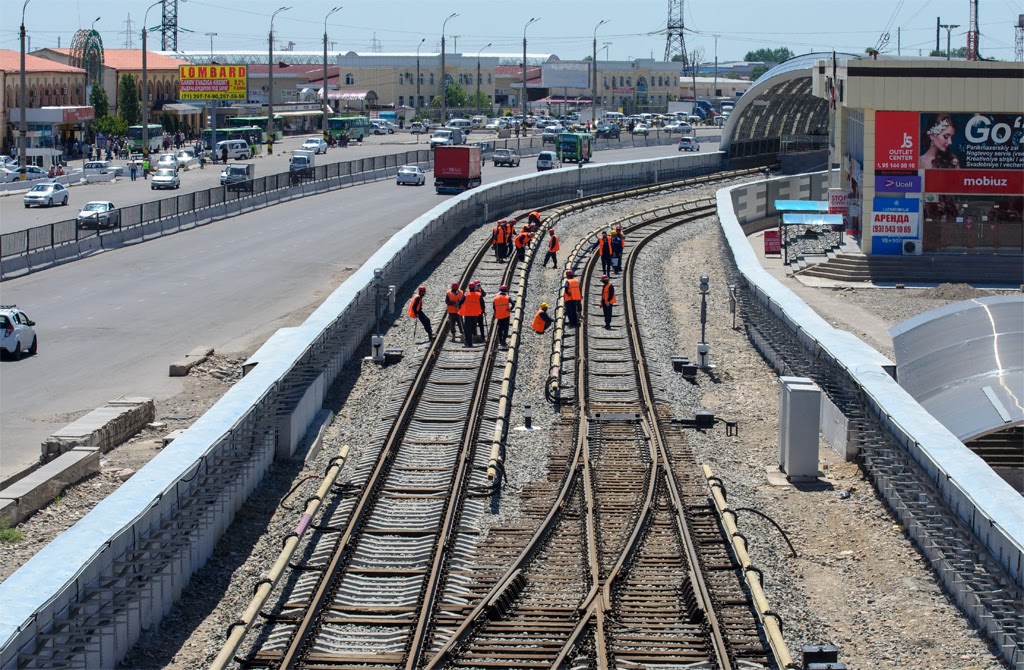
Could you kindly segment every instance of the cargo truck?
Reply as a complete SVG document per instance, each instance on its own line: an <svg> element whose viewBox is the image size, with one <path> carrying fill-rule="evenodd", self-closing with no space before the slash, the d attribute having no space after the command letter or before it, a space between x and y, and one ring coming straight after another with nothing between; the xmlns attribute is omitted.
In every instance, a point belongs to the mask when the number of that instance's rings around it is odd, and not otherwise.
<svg viewBox="0 0 1024 670"><path fill-rule="evenodd" d="M312 151L297 149L292 151L289 161L289 172L292 182L296 181L300 179L312 179L314 175L315 159L315 153Z"/></svg>
<svg viewBox="0 0 1024 670"><path fill-rule="evenodd" d="M480 147L475 145L458 145L454 146L439 146L434 149L434 163L435 189L438 194L447 193L460 193L466 190L477 187L481 184L481 154Z"/></svg>

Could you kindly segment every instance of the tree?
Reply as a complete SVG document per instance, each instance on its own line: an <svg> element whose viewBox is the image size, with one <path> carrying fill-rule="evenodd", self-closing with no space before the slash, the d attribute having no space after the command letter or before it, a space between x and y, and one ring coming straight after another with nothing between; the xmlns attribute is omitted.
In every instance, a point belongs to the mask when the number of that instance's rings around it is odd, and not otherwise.
<svg viewBox="0 0 1024 670"><path fill-rule="evenodd" d="M127 135L129 125L124 119L119 116L108 114L97 119L92 125L93 129L98 133L102 133L109 137L123 136Z"/></svg>
<svg viewBox="0 0 1024 670"><path fill-rule="evenodd" d="M966 46L955 48L951 48L951 56L954 58L966 58L967 51ZM942 50L934 50L930 51L929 56L936 57L946 57L947 53L944 49Z"/></svg>
<svg viewBox="0 0 1024 670"><path fill-rule="evenodd" d="M768 48L761 48L747 53L744 58L744 61L781 63L797 55L786 47L781 47L776 49Z"/></svg>
<svg viewBox="0 0 1024 670"><path fill-rule="evenodd" d="M141 114L141 107L139 99L139 90L132 75L126 73L121 76L118 97L118 115L127 122L129 126L140 124Z"/></svg>
<svg viewBox="0 0 1024 670"><path fill-rule="evenodd" d="M94 109L94 118L99 119L109 115L109 102L105 90L102 85L96 84L92 86L89 98L89 103Z"/></svg>
<svg viewBox="0 0 1024 670"><path fill-rule="evenodd" d="M752 67L750 77L752 81L753 81L759 78L766 72L771 68L763 65Z"/></svg>

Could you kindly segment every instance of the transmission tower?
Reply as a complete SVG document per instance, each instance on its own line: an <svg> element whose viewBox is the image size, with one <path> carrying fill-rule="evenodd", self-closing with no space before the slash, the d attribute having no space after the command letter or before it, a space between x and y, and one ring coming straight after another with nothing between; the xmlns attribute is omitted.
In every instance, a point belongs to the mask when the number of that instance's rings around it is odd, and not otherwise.
<svg viewBox="0 0 1024 670"><path fill-rule="evenodd" d="M1018 17L1018 22L1015 27L1015 61L1020 62L1024 61L1024 14L1020 14Z"/></svg>
<svg viewBox="0 0 1024 670"><path fill-rule="evenodd" d="M162 0L161 43L161 49L164 51L177 51L178 47L178 0Z"/></svg>
<svg viewBox="0 0 1024 670"><path fill-rule="evenodd" d="M688 56L685 41L684 8L685 0L668 0L668 16L666 32L667 39L664 57L664 61L668 62L673 60L675 56L681 56L684 67L688 64Z"/></svg>
<svg viewBox="0 0 1024 670"><path fill-rule="evenodd" d="M119 33L125 37L124 45L125 49L132 50L133 48L133 38L135 31L133 28L133 23L131 19L130 13L129 13L126 21L124 22L125 30Z"/></svg>
<svg viewBox="0 0 1024 670"><path fill-rule="evenodd" d="M970 61L975 61L979 60L979 48L980 50L979 39L980 35L978 21L978 0L970 0L970 13L967 37L967 44L966 59Z"/></svg>

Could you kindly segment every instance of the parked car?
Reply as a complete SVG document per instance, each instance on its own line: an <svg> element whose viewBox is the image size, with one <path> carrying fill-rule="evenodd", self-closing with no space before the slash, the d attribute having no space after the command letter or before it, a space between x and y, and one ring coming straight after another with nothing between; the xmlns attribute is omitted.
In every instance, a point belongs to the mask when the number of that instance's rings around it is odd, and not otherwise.
<svg viewBox="0 0 1024 670"><path fill-rule="evenodd" d="M496 149L494 152L492 157L494 166L505 165L512 167L518 167L520 163L520 157L516 151L512 149Z"/></svg>
<svg viewBox="0 0 1024 670"><path fill-rule="evenodd" d="M396 178L396 185L414 185L421 186L425 184L426 177L424 172L419 166L413 165L404 165L399 168Z"/></svg>
<svg viewBox="0 0 1024 670"><path fill-rule="evenodd" d="M113 174L117 178L123 176L124 167L120 166L115 166L109 161L89 161L84 164L83 169L83 173L86 177L93 175Z"/></svg>
<svg viewBox="0 0 1024 670"><path fill-rule="evenodd" d="M189 169L199 166L199 160L193 149L182 149L176 154L177 168L180 169Z"/></svg>
<svg viewBox="0 0 1024 670"><path fill-rule="evenodd" d="M162 189L176 189L180 188L180 178L177 170L172 168L158 168L156 172L150 180L151 186L151 190Z"/></svg>
<svg viewBox="0 0 1024 670"><path fill-rule="evenodd" d="M513 123L514 123L511 117L499 117L488 122L484 127L485 129L498 130L508 127L512 127Z"/></svg>
<svg viewBox="0 0 1024 670"><path fill-rule="evenodd" d="M178 162L176 154L167 153L160 155L156 163L153 167L153 169L168 168L177 169Z"/></svg>
<svg viewBox="0 0 1024 670"><path fill-rule="evenodd" d="M671 134L677 133L682 134L689 134L694 130L690 124L683 122L676 122L666 125L663 129L664 132Z"/></svg>
<svg viewBox="0 0 1024 670"><path fill-rule="evenodd" d="M473 125L471 121L467 119L452 119L444 126L448 128L456 128L460 130L466 135L470 134L471 130L473 129Z"/></svg>
<svg viewBox="0 0 1024 670"><path fill-rule="evenodd" d="M421 122L413 122L410 126L410 133L415 134L423 134L429 132L429 129L427 125Z"/></svg>
<svg viewBox="0 0 1024 670"><path fill-rule="evenodd" d="M633 135L639 135L648 136L650 129L646 124L642 123L637 123L634 127L632 131L631 131Z"/></svg>
<svg viewBox="0 0 1024 670"><path fill-rule="evenodd" d="M603 123L598 126L596 132L596 137L600 138L619 139L620 135L620 129L618 125L614 123Z"/></svg>
<svg viewBox="0 0 1024 670"><path fill-rule="evenodd" d="M391 134L395 133L395 126L389 121L382 119L375 119L371 121L372 133L376 135Z"/></svg>
<svg viewBox="0 0 1024 670"><path fill-rule="evenodd" d="M120 212L111 201L92 201L85 204L76 218L76 225L79 230L93 229L98 230L105 228L117 228L120 224Z"/></svg>
<svg viewBox="0 0 1024 670"><path fill-rule="evenodd" d="M15 360L20 360L24 352L33 355L37 353L38 347L37 336L34 329L35 322L28 318L26 314L15 305L0 305L0 354L6 354Z"/></svg>
<svg viewBox="0 0 1024 670"><path fill-rule="evenodd" d="M33 205L52 207L54 204L67 205L69 200L69 191L63 184L57 183L35 184L25 195L23 199L25 209Z"/></svg>
<svg viewBox="0 0 1024 670"><path fill-rule="evenodd" d="M556 167L557 159L556 153L553 151L541 151L537 157L537 171L544 171L552 169Z"/></svg>
<svg viewBox="0 0 1024 670"><path fill-rule="evenodd" d="M25 167L5 168L2 171L2 181L6 183L17 181L21 179L20 175L25 172L26 180L35 180L49 177L46 171L36 166L30 166Z"/></svg>
<svg viewBox="0 0 1024 670"><path fill-rule="evenodd" d="M560 124L553 124L544 128L542 134L542 144L550 143L554 144L558 134L566 131Z"/></svg>
<svg viewBox="0 0 1024 670"><path fill-rule="evenodd" d="M310 137L304 141L300 148L304 150L308 150L313 151L318 154L326 154L328 148L328 144L323 138L317 137Z"/></svg>
<svg viewBox="0 0 1024 670"><path fill-rule="evenodd" d="M696 138L684 136L680 138L678 146L678 151L700 151L700 146Z"/></svg>

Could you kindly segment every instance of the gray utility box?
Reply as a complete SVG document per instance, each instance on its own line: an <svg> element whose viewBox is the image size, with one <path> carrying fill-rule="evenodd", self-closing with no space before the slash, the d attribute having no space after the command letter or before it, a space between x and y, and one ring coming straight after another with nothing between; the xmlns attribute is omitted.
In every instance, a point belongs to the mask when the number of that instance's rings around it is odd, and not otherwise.
<svg viewBox="0 0 1024 670"><path fill-rule="evenodd" d="M821 393L820 389L811 379L798 377L781 377L779 411L779 466L790 481L807 481L817 478Z"/></svg>

